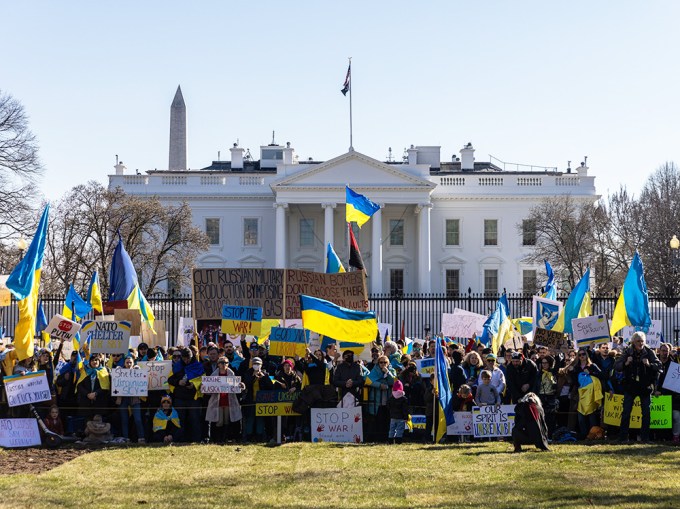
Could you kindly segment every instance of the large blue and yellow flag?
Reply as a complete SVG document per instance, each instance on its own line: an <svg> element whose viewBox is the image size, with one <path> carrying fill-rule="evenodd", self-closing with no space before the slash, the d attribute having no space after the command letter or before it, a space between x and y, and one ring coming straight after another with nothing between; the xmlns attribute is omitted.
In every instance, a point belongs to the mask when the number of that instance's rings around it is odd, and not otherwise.
<svg viewBox="0 0 680 509"><path fill-rule="evenodd" d="M513 337L512 326L507 295L503 294L497 301L496 308L488 317L483 326L483 332L479 340L482 343L491 348L496 355L500 347L504 342Z"/></svg>
<svg viewBox="0 0 680 509"><path fill-rule="evenodd" d="M369 343L375 340L378 333L378 327L375 313L351 310L337 305L331 302L313 297L301 295L300 302L303 327L318 334L349 341L360 343Z"/></svg>
<svg viewBox="0 0 680 509"><path fill-rule="evenodd" d="M335 252L331 243L329 242L327 245L327 258L326 273L342 273L346 272L346 271L338 256Z"/></svg>
<svg viewBox="0 0 680 509"><path fill-rule="evenodd" d="M135 309L139 310L143 321L146 322L150 329L155 333L154 326L155 317L148 302L143 295L138 282L137 274L135 270L130 257L123 245L122 240L119 235L119 241L115 249L111 264L109 280L110 284L108 300L126 300L128 305L128 309Z"/></svg>
<svg viewBox="0 0 680 509"><path fill-rule="evenodd" d="M360 227L369 220L372 215L380 209L380 206L374 203L364 196L351 190L347 185L346 188L346 223L355 222Z"/></svg>
<svg viewBox="0 0 680 509"><path fill-rule="evenodd" d="M611 334L613 335L626 326L634 326L647 331L651 325L651 320L649 307L647 286L644 277L644 272L643 265L637 250L631 263L613 314L611 325Z"/></svg>
<svg viewBox="0 0 680 509"><path fill-rule="evenodd" d="M590 289L590 269L588 268L582 278L573 289L568 298L552 330L567 333L572 333L572 319L586 317L591 315L592 311Z"/></svg>
<svg viewBox="0 0 680 509"><path fill-rule="evenodd" d="M436 427L435 442L439 442L446 433L447 426L455 423L453 408L453 396L448 374L448 366L444 357L444 351L442 346L438 343L435 350L435 385L439 407L439 417Z"/></svg>
<svg viewBox="0 0 680 509"><path fill-rule="evenodd" d="M6 282L6 286L17 300L19 311L19 320L15 328L14 339L14 345L18 361L34 356L34 339L39 288L48 225L49 209L49 204L47 204L42 214L37 230L25 255L9 276Z"/></svg>
<svg viewBox="0 0 680 509"><path fill-rule="evenodd" d="M547 259L544 259L547 277L547 281L545 287L545 292L542 297L552 300L557 300L557 287L555 282L555 278L553 270L550 264Z"/></svg>
<svg viewBox="0 0 680 509"><path fill-rule="evenodd" d="M91 281L89 286L87 298L88 302L92 308L101 314L103 314L103 305L102 298L99 281L98 272L99 271L95 271L92 276Z"/></svg>

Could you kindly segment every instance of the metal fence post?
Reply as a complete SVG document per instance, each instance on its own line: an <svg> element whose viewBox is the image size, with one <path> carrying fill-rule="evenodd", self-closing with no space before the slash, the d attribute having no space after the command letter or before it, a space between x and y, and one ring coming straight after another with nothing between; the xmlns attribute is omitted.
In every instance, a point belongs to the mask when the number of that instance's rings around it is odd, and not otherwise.
<svg viewBox="0 0 680 509"><path fill-rule="evenodd" d="M176 338L177 333L176 312L176 290L172 287L171 294L171 332L170 336L171 340L171 347L176 345L177 336Z"/></svg>

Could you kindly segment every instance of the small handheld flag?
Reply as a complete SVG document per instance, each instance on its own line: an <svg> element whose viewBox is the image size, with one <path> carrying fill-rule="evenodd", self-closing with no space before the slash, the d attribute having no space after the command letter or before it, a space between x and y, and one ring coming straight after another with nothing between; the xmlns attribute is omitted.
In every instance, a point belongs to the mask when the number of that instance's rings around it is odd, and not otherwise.
<svg viewBox="0 0 680 509"><path fill-rule="evenodd" d="M351 227L349 229L350 245L350 249L349 266L359 270L365 271L365 265L357 242Z"/></svg>
<svg viewBox="0 0 680 509"><path fill-rule="evenodd" d="M335 252L331 243L327 243L327 258L326 273L342 273L346 272L344 267L341 262L338 256Z"/></svg>

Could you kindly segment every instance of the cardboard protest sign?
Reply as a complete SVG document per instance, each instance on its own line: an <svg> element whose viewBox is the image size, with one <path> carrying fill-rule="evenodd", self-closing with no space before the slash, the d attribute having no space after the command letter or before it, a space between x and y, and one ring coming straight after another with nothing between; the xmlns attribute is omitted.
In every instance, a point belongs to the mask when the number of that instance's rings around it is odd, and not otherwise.
<svg viewBox="0 0 680 509"><path fill-rule="evenodd" d="M148 379L148 391L161 390L169 391L168 379L172 371L172 363L171 359L166 361L142 361L138 362L138 366L142 369L146 370Z"/></svg>
<svg viewBox="0 0 680 509"><path fill-rule="evenodd" d="M141 336L141 326L142 320L140 311L137 309L115 309L113 315L114 313L114 321L120 322L121 321L125 321L131 323L130 336Z"/></svg>
<svg viewBox="0 0 680 509"><path fill-rule="evenodd" d="M237 334L242 334L259 335L261 330L262 314L262 307L257 307L224 305L222 309L221 331L224 333Z"/></svg>
<svg viewBox="0 0 680 509"><path fill-rule="evenodd" d="M542 297L534 296L532 309L533 329L534 335L538 328L550 330L552 329L557 321L559 315L562 311L563 305L561 302L548 299ZM537 343L535 337L534 338L534 343Z"/></svg>
<svg viewBox="0 0 680 509"><path fill-rule="evenodd" d="M667 370L667 371L662 388L678 393L680 393L680 364L675 362L671 362Z"/></svg>
<svg viewBox="0 0 680 509"><path fill-rule="evenodd" d="M668 395L664 396L651 396L650 429L664 429L672 427L672 396ZM612 395L608 393L604 395L604 423L613 426L620 426L623 408L623 395L616 394ZM642 414L641 409L640 398L636 396L630 418L630 428L641 429Z"/></svg>
<svg viewBox="0 0 680 509"><path fill-rule="evenodd" d="M81 330L81 324L71 320L59 314L55 314L52 318L49 323L44 332L55 338L71 341L75 336L77 332Z"/></svg>
<svg viewBox="0 0 680 509"><path fill-rule="evenodd" d="M447 435L458 435L473 436L473 416L472 412L454 412L454 416L455 422L452 424L447 426Z"/></svg>
<svg viewBox="0 0 680 509"><path fill-rule="evenodd" d="M360 406L352 408L311 408L311 417L312 442L316 443L321 442L342 442L359 443L363 442L363 422L362 409Z"/></svg>
<svg viewBox="0 0 680 509"><path fill-rule="evenodd" d="M201 380L201 393L206 394L240 393L241 391L240 385L241 381L241 377L237 376L221 376L203 376Z"/></svg>
<svg viewBox="0 0 680 509"><path fill-rule="evenodd" d="M521 350L525 342L521 334L517 331L513 331L513 337L509 339L503 344L506 349Z"/></svg>
<svg viewBox="0 0 680 509"><path fill-rule="evenodd" d="M557 350L560 350L567 342L567 341L563 332L561 332L537 328L534 333L534 337L533 341L535 345L540 345Z"/></svg>
<svg viewBox="0 0 680 509"><path fill-rule="evenodd" d="M482 315L457 308L455 308L453 314L445 313L442 314L442 332L446 337L471 338L475 334L482 330L487 317Z"/></svg>
<svg viewBox="0 0 680 509"><path fill-rule="evenodd" d="M60 359L65 361L69 361L73 350L73 341L64 341L62 344L60 340L50 340L50 348L55 355L61 343L62 346L61 350Z"/></svg>
<svg viewBox="0 0 680 509"><path fill-rule="evenodd" d="M606 343L610 342L609 327L607 316L602 314L581 318L572 319L572 324L573 338L578 348L585 347L594 344Z"/></svg>
<svg viewBox="0 0 680 509"><path fill-rule="evenodd" d="M194 332L194 322L192 318L180 317L179 321L177 337L177 346L189 346L193 342Z"/></svg>
<svg viewBox="0 0 680 509"><path fill-rule="evenodd" d="M297 356L304 357L309 339L309 331L302 329L298 329L277 327L273 327L269 336L270 346L269 355L291 357Z"/></svg>
<svg viewBox="0 0 680 509"><path fill-rule="evenodd" d="M363 271L329 274L293 269L215 268L213 269L193 269L193 311L195 320L221 320L223 305L255 307L262 308L262 318L297 319L301 318L299 296L304 295L325 299L345 308L364 311L368 311L368 302L365 275Z"/></svg>
<svg viewBox="0 0 680 509"><path fill-rule="evenodd" d="M111 372L111 393L113 397L146 397L148 394L148 371L145 369L137 368L127 369L120 367L116 367Z"/></svg>
<svg viewBox="0 0 680 509"><path fill-rule="evenodd" d="M154 331L149 326L147 322L143 322L141 326L141 338L144 343L151 347L161 346L167 349L167 338L165 324L165 320L154 320Z"/></svg>
<svg viewBox="0 0 680 509"><path fill-rule="evenodd" d="M418 359L414 361L416 365L417 372L420 374L422 378L428 378L434 375L435 367L435 358L426 358L424 359Z"/></svg>
<svg viewBox="0 0 680 509"><path fill-rule="evenodd" d="M646 345L650 348L659 348L663 337L663 329L661 320L652 320L652 324L650 328L646 333ZM629 343L631 337L639 328L627 326L622 329L621 334L625 343Z"/></svg>
<svg viewBox="0 0 680 509"><path fill-rule="evenodd" d="M84 339L90 334L90 351L93 353L106 353L111 354L122 353L126 353L130 347L130 340L132 324L126 321L109 321L90 320L83 322L81 335Z"/></svg>
<svg viewBox="0 0 680 509"><path fill-rule="evenodd" d="M45 370L43 370L23 375L14 375L3 378L8 406L11 407L36 403L51 400L51 392L48 383Z"/></svg>
<svg viewBox="0 0 680 509"><path fill-rule="evenodd" d="M476 437L503 437L510 436L514 425L514 405L502 405L498 407L491 405L480 407L475 406L472 410L473 428L473 435Z"/></svg>
<svg viewBox="0 0 680 509"><path fill-rule="evenodd" d="M41 445L41 439L36 418L21 418L19 419L0 419L0 447L9 448L16 448L37 446Z"/></svg>
<svg viewBox="0 0 680 509"><path fill-rule="evenodd" d="M293 402L299 397L299 392L290 393L285 391L263 390L257 392L256 397L256 416L282 416L291 415L295 416L300 414L293 412L292 407Z"/></svg>

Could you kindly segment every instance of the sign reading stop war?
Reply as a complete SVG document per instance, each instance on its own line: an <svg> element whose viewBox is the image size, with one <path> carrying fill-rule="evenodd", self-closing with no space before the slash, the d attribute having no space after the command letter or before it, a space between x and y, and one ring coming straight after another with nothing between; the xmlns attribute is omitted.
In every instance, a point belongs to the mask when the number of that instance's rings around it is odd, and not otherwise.
<svg viewBox="0 0 680 509"><path fill-rule="evenodd" d="M142 361L138 362L138 366L142 369L146 370L148 375L148 391L161 390L169 391L168 379L172 372L172 361L168 360L166 361Z"/></svg>
<svg viewBox="0 0 680 509"><path fill-rule="evenodd" d="M364 273L359 271L347 273L329 274L289 269L279 269L215 268L215 269L193 269L193 307L195 320L221 320L223 305L262 308L262 318L301 319L299 298L302 294L324 299L346 308L367 311L368 305Z"/></svg>
<svg viewBox="0 0 680 509"><path fill-rule="evenodd" d="M236 306L224 305L222 311L221 332L228 334L242 334L259 336L261 332L262 308L258 307Z"/></svg>
<svg viewBox="0 0 680 509"><path fill-rule="evenodd" d="M86 339L89 334L90 338L90 351L93 353L105 353L109 354L124 353L128 353L130 338L131 326L131 322L125 321L84 321L80 335Z"/></svg>
<svg viewBox="0 0 680 509"><path fill-rule="evenodd" d="M31 404L51 400L51 394L45 371L41 370L36 372L24 375L16 375L5 377L3 379L9 407Z"/></svg>
<svg viewBox="0 0 680 509"><path fill-rule="evenodd" d="M61 315L57 314L53 316L45 330L51 337L67 340L72 340L75 336L77 332L81 329L81 325Z"/></svg>

